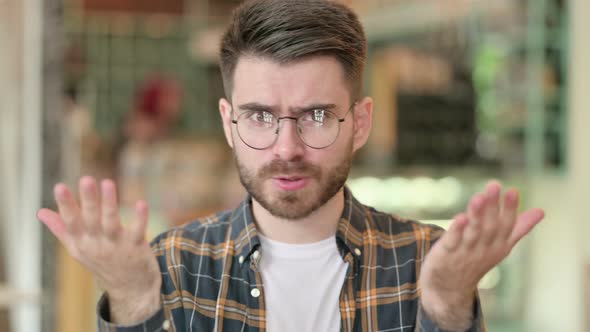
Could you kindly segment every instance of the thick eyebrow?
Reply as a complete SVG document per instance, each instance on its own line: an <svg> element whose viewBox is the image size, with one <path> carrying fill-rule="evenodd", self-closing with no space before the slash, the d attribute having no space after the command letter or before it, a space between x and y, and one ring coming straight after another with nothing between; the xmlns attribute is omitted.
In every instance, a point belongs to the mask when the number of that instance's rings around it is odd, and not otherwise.
<svg viewBox="0 0 590 332"><path fill-rule="evenodd" d="M289 111L294 114L319 109L331 111L338 107L337 105L330 103L318 103L316 104L311 104L306 106L290 108ZM279 109L275 106L266 105L254 102L238 105L238 109L245 111L265 111L269 112L274 113Z"/></svg>
<svg viewBox="0 0 590 332"><path fill-rule="evenodd" d="M291 108L290 111L294 113L297 113L310 111L319 109L329 111L331 111L338 107L334 104L312 104L307 106L301 107Z"/></svg>
<svg viewBox="0 0 590 332"><path fill-rule="evenodd" d="M254 102L250 102L252 103L249 103L238 105L238 109L240 110L247 111L262 111L273 112L278 107L266 105Z"/></svg>

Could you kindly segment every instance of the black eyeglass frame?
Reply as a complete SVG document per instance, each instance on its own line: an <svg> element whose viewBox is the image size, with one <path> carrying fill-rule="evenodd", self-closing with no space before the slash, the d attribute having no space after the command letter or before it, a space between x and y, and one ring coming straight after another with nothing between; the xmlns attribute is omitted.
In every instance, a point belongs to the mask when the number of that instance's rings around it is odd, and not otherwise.
<svg viewBox="0 0 590 332"><path fill-rule="evenodd" d="M262 148L258 148L253 146L249 144L243 139L237 126L238 119L231 119L231 123L235 124L238 135L243 143L249 147L256 150L264 150L269 148L273 146L277 141L280 128L280 121L284 119L294 120L297 125L299 118L303 117L303 113L297 117L284 116L278 118L273 115L276 119L277 128L275 132L275 139L267 146ZM338 138L340 133L340 124L345 121L346 118L351 111L353 111L358 102L353 102L347 111L342 118L337 118L338 122L338 131L332 142L327 145L320 147L315 147L308 144L301 136L299 130L297 130L297 134L300 140L307 146L313 149L317 149L318 150L327 148L334 144ZM337 115L331 111L326 110L324 111ZM233 110L233 104L232 107L232 118L234 113Z"/></svg>

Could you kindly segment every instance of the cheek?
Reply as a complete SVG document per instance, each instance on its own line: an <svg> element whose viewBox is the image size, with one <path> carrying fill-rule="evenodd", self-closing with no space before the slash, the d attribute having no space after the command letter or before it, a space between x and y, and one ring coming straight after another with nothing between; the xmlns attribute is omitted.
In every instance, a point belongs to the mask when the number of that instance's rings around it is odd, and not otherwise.
<svg viewBox="0 0 590 332"><path fill-rule="evenodd" d="M250 148L244 145L244 143L240 141L240 139L236 137L234 140L234 149L235 158L237 158L241 165L251 171L255 171L259 169L264 163L266 157L264 153L260 153L264 151L258 151Z"/></svg>
<svg viewBox="0 0 590 332"><path fill-rule="evenodd" d="M323 150L319 150L313 151L307 156L306 161L308 163L317 166L321 170L323 179L324 178L329 175L331 169L342 163L343 158L344 154L344 149L341 147L332 146Z"/></svg>
<svg viewBox="0 0 590 332"><path fill-rule="evenodd" d="M325 149L326 154L321 162L332 164L339 163L340 161L348 159L352 155L353 147L353 136L350 130L342 130L336 142L330 147Z"/></svg>

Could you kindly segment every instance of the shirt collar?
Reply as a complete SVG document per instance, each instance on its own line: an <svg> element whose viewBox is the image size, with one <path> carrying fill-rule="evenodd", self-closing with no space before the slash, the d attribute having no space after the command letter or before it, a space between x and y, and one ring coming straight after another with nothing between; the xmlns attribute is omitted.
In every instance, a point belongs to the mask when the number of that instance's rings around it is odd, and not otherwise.
<svg viewBox="0 0 590 332"><path fill-rule="evenodd" d="M360 257L362 253L363 239L363 235L367 227L366 207L362 204L354 197L349 189L345 185L344 190L344 207L339 222L336 235L338 245L343 257L349 252L354 253L356 257Z"/></svg>
<svg viewBox="0 0 590 332"><path fill-rule="evenodd" d="M362 255L363 235L367 226L366 213L366 207L356 200L356 199L345 185L344 190L344 208L338 224L336 235L337 243L343 257L349 252L354 253L357 258ZM231 221L232 226L231 233L231 238L234 244L234 251L238 257L242 256L245 261L260 246L260 242L252 211L252 200L249 194L243 202L232 212Z"/></svg>
<svg viewBox="0 0 590 332"><path fill-rule="evenodd" d="M233 211L231 218L231 239L234 244L234 251L238 257L244 257L240 259L246 259L259 247L260 243L252 211L252 200L250 195L247 195L246 199Z"/></svg>

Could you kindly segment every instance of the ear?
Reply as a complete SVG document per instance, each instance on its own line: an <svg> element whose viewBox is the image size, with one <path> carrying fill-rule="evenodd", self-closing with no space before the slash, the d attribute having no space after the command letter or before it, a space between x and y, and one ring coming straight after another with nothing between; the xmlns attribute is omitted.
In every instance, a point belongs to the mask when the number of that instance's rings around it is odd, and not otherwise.
<svg viewBox="0 0 590 332"><path fill-rule="evenodd" d="M221 116L224 132L228 145L233 149L232 124L232 107L230 103L224 98L220 98L219 103L219 111Z"/></svg>
<svg viewBox="0 0 590 332"><path fill-rule="evenodd" d="M372 123L373 101L371 97L366 97L361 100L357 104L353 113L354 121L353 151L355 152L361 148L365 145L367 141L372 127Z"/></svg>

